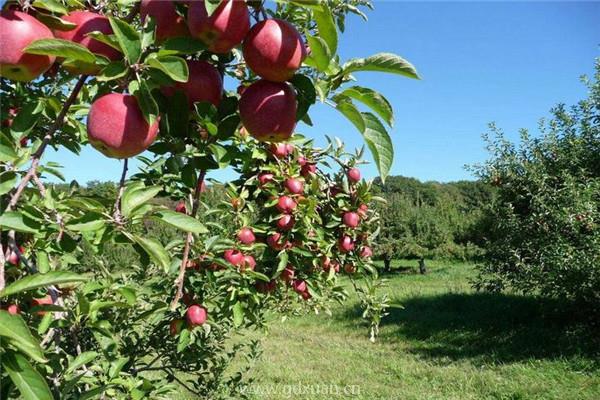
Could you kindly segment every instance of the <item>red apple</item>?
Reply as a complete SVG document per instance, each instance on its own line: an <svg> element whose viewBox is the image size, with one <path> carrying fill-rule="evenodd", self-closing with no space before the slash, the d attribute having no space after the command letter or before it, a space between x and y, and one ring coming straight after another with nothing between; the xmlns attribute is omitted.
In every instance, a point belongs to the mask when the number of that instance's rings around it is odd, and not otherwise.
<svg viewBox="0 0 600 400"><path fill-rule="evenodd" d="M295 292L299 294L301 294L307 290L307 286L305 281L301 280L294 280L292 283L292 287Z"/></svg>
<svg viewBox="0 0 600 400"><path fill-rule="evenodd" d="M316 164L308 163L306 164L301 166L301 175L305 177L307 177L315 174L317 169Z"/></svg>
<svg viewBox="0 0 600 400"><path fill-rule="evenodd" d="M1 123L2 128L3 127L11 127L13 123L14 119L17 115L19 111L17 108L13 107L9 107L6 113L7 113L7 118L3 119Z"/></svg>
<svg viewBox="0 0 600 400"><path fill-rule="evenodd" d="M244 256L240 251L232 249L229 249L224 252L224 259L231 264L235 266L239 266L243 263L244 257Z"/></svg>
<svg viewBox="0 0 600 400"><path fill-rule="evenodd" d="M354 274L356 271L356 267L352 264L346 264L344 267L344 271L348 274Z"/></svg>
<svg viewBox="0 0 600 400"><path fill-rule="evenodd" d="M349 228L355 228L359 225L360 219L359 215L357 213L353 212L345 212L343 216L343 223Z"/></svg>
<svg viewBox="0 0 600 400"><path fill-rule="evenodd" d="M296 96L294 89L288 83L281 83L271 82L264 80L259 80L248 87L241 96L239 103L239 110L242 123L247 131L256 139L260 141L268 141L277 142L285 140L292 136L296 123L296 113L297 109Z"/></svg>
<svg viewBox="0 0 600 400"><path fill-rule="evenodd" d="M289 155L288 146L287 144L283 143L273 143L270 147L269 149L272 154L277 158L284 158L288 156Z"/></svg>
<svg viewBox="0 0 600 400"><path fill-rule="evenodd" d="M189 36L189 32L184 18L176 12L175 1L161 0L142 0L140 6L140 15L144 23L147 16L153 17L156 24L156 37L157 41L161 42L169 38L174 37Z"/></svg>
<svg viewBox="0 0 600 400"><path fill-rule="evenodd" d="M207 312L206 308L196 304L189 306L186 312L186 319L188 324L191 328L202 325L206 322L207 318Z"/></svg>
<svg viewBox="0 0 600 400"><path fill-rule="evenodd" d="M187 214L187 211L185 201L182 200L178 202L175 208L175 211L180 213Z"/></svg>
<svg viewBox="0 0 600 400"><path fill-rule="evenodd" d="M343 253L346 253L351 251L355 248L354 242L350 236L344 235L339 240L338 245L340 249Z"/></svg>
<svg viewBox="0 0 600 400"><path fill-rule="evenodd" d="M112 93L103 96L96 100L91 106L87 122L88 138L91 145L106 156L113 158L128 158L139 154L147 149L154 141L158 133L159 123L158 118L151 127L145 120L135 97L131 95Z"/></svg>
<svg viewBox="0 0 600 400"><path fill-rule="evenodd" d="M236 197L237 198L232 198L230 202L234 210L238 210L242 206L243 202L241 199Z"/></svg>
<svg viewBox="0 0 600 400"><path fill-rule="evenodd" d="M45 305L52 305L53 303L52 296L48 295L42 298L33 298L31 301L31 307L33 307ZM37 310L36 315L41 316L45 315L47 311L38 311Z"/></svg>
<svg viewBox="0 0 600 400"><path fill-rule="evenodd" d="M255 242L256 238L251 228L244 227L238 232L237 237L240 242L247 245L251 244Z"/></svg>
<svg viewBox="0 0 600 400"><path fill-rule="evenodd" d="M256 266L256 262L253 256L249 255L244 255L243 260L241 267L242 272L243 271L248 269L250 270L254 270Z"/></svg>
<svg viewBox="0 0 600 400"><path fill-rule="evenodd" d="M273 234L268 236L267 239L267 245L274 250L279 251L285 248L287 244L287 242L282 242L282 235L279 233L275 233Z"/></svg>
<svg viewBox="0 0 600 400"><path fill-rule="evenodd" d="M249 13L245 2L237 0L223 0L213 13L209 17L203 0L191 2L188 12L188 26L190 31L193 36L198 38L206 44L211 52L218 53L228 53L237 45L241 42L249 31L250 25Z"/></svg>
<svg viewBox="0 0 600 400"><path fill-rule="evenodd" d="M361 204L358 209L357 212L360 216L361 218L365 218L367 217L368 207L366 204Z"/></svg>
<svg viewBox="0 0 600 400"><path fill-rule="evenodd" d="M352 183L354 183L359 182L361 178L361 174L359 169L355 167L351 168L350 168L347 173L348 180Z"/></svg>
<svg viewBox="0 0 600 400"><path fill-rule="evenodd" d="M292 229L295 223L295 220L293 216L288 214L284 214L278 219L277 224L278 229L282 230L283 231L288 231Z"/></svg>
<svg viewBox="0 0 600 400"><path fill-rule="evenodd" d="M305 291L301 293L301 298L302 296L303 300L308 300L313 297L312 296L308 291Z"/></svg>
<svg viewBox="0 0 600 400"><path fill-rule="evenodd" d="M10 314L13 315L17 315L21 313L20 307L16 304L11 304L3 306L0 309L5 310Z"/></svg>
<svg viewBox="0 0 600 400"><path fill-rule="evenodd" d="M285 182L285 186L288 191L293 194L299 194L303 192L304 188L304 184L301 180L293 178L287 178Z"/></svg>
<svg viewBox="0 0 600 400"><path fill-rule="evenodd" d="M222 97L223 87L223 83L221 75L217 69L211 64L205 61L199 60L187 60L189 72L188 82L183 83L178 81L175 85L162 87L161 91L165 96L169 97L175 94L176 90L181 90L185 95L188 101L190 108L193 108L193 104L197 102L208 102L218 107Z"/></svg>
<svg viewBox="0 0 600 400"><path fill-rule="evenodd" d="M20 260L18 254L11 249L9 249L6 256L6 261L10 264L17 266L18 265ZM21 247L21 254L23 249Z"/></svg>
<svg viewBox="0 0 600 400"><path fill-rule="evenodd" d="M276 206L279 211L283 213L290 213L294 210L296 209L297 205L295 201L290 197L286 196L283 196L279 197L278 202Z"/></svg>
<svg viewBox="0 0 600 400"><path fill-rule="evenodd" d="M363 258L368 258L373 256L373 252L371 248L368 246L363 246L360 252L360 257Z"/></svg>
<svg viewBox="0 0 600 400"><path fill-rule="evenodd" d="M260 187L265 186L265 185L273 180L274 176L272 173L262 173L258 175L258 179Z"/></svg>
<svg viewBox="0 0 600 400"><path fill-rule="evenodd" d="M308 163L307 159L303 156L299 156L297 160L299 165L301 166L301 167L306 165Z"/></svg>
<svg viewBox="0 0 600 400"><path fill-rule="evenodd" d="M41 39L49 39L54 37L51 31L46 26L30 15L14 10L6 9L0 13L0 76L11 80L27 82L36 78L49 69L55 60L55 56L37 55L24 53L23 50L34 41Z"/></svg>
<svg viewBox="0 0 600 400"><path fill-rule="evenodd" d="M112 47L87 35L89 33L96 31L108 35L112 35L113 31L107 17L93 12L85 11L74 11L69 14L60 18L66 21L78 25L74 29L67 31L63 31L57 30L54 32L56 37L64 40L68 40L88 48L92 52L104 56L113 61L120 59L122 56L120 52ZM64 67L69 71L76 74L89 74L93 75L99 73L101 69L95 65L71 65Z"/></svg>
<svg viewBox="0 0 600 400"><path fill-rule="evenodd" d="M175 319L170 322L169 327L169 331L171 336L177 336L181 331L185 322L181 319Z"/></svg>
<svg viewBox="0 0 600 400"><path fill-rule="evenodd" d="M244 58L249 68L262 78L275 82L283 82L292 78L306 56L305 44L301 36L294 26L286 21L278 19L266 19L254 25L244 40L243 49Z"/></svg>
<svg viewBox="0 0 600 400"><path fill-rule="evenodd" d="M295 272L294 268L290 265L288 265L281 273L280 278L287 283L291 283L295 276Z"/></svg>

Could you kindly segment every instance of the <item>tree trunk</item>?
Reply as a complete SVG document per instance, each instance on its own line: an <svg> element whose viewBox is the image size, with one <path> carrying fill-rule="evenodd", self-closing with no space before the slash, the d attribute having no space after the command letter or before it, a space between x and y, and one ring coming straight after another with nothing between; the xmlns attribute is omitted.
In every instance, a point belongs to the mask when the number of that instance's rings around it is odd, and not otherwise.
<svg viewBox="0 0 600 400"><path fill-rule="evenodd" d="M384 271L389 272L391 271L391 259L389 258L384 258Z"/></svg>
<svg viewBox="0 0 600 400"><path fill-rule="evenodd" d="M427 271L424 259L422 257L419 261L419 270L420 274L426 274L427 272Z"/></svg>

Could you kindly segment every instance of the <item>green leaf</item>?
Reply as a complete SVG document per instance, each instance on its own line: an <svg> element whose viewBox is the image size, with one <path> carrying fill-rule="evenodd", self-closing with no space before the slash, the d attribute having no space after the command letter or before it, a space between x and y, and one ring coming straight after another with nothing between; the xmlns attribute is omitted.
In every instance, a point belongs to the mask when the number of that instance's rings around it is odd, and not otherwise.
<svg viewBox="0 0 600 400"><path fill-rule="evenodd" d="M324 72L327 70L332 58L331 52L325 40L319 37L315 37L310 35L306 35L308 43L310 47L310 55L305 59L304 63L310 66L317 68L319 71Z"/></svg>
<svg viewBox="0 0 600 400"><path fill-rule="evenodd" d="M297 99L298 105L296 119L299 120L303 118L307 113L311 105L315 104L316 100L316 91L313 83L311 79L303 74L297 74L292 78L291 82L296 90L297 94Z"/></svg>
<svg viewBox="0 0 600 400"><path fill-rule="evenodd" d="M193 233L200 234L208 233L208 229L198 220L190 216L177 212L169 210L162 210L154 214L157 218L172 226L184 231Z"/></svg>
<svg viewBox="0 0 600 400"><path fill-rule="evenodd" d="M157 104L149 89L145 80L142 80L138 82L139 84L139 90L136 91L135 94L145 119L149 125L153 125L156 121L158 117L159 109Z"/></svg>
<svg viewBox="0 0 600 400"><path fill-rule="evenodd" d="M109 81L122 78L128 74L129 70L128 66L122 61L114 61L107 65L96 78L98 81L102 82Z"/></svg>
<svg viewBox="0 0 600 400"><path fill-rule="evenodd" d="M0 195L6 194L15 187L18 181L18 177L15 171L7 171L0 174Z"/></svg>
<svg viewBox="0 0 600 400"><path fill-rule="evenodd" d="M22 137L30 132L36 125L38 121L42 114L44 107L44 103L38 100L38 101L28 103L22 108L13 121L10 129L12 133L20 137Z"/></svg>
<svg viewBox="0 0 600 400"><path fill-rule="evenodd" d="M279 276L281 272L285 269L288 263L288 254L285 252L283 252L278 255L279 261L276 272L275 271L274 277L275 277Z"/></svg>
<svg viewBox="0 0 600 400"><path fill-rule="evenodd" d="M420 79L420 78L414 66L410 63L399 56L391 53L378 53L378 54L365 58L351 59L342 66L344 74L348 74L361 71L373 71L397 74L416 79Z"/></svg>
<svg viewBox="0 0 600 400"><path fill-rule="evenodd" d="M4 310L0 310L0 337L2 338L3 348L6 344L10 344L37 362L46 362L42 349L37 339L32 334L22 317L19 315L13 315Z"/></svg>
<svg viewBox="0 0 600 400"><path fill-rule="evenodd" d="M52 15L43 13L36 13L36 18L45 25L53 30L64 31L74 30L77 26L77 24L73 23Z"/></svg>
<svg viewBox="0 0 600 400"><path fill-rule="evenodd" d="M214 12L219 6L221 4L222 0L205 0L204 2L207 13L207 16L211 16Z"/></svg>
<svg viewBox="0 0 600 400"><path fill-rule="evenodd" d="M73 372L79 368L89 363L98 357L98 353L94 351L88 351L80 354L70 363L68 368L65 373L67 375Z"/></svg>
<svg viewBox="0 0 600 400"><path fill-rule="evenodd" d="M360 133L364 132L365 128L365 122L362 114L352 102L351 100L344 100L343 97L339 97L335 100L338 101L335 107L340 112L357 128Z"/></svg>
<svg viewBox="0 0 600 400"><path fill-rule="evenodd" d="M96 231L101 229L105 226L106 222L102 214L94 212L87 212L82 216L78 218L71 220L67 222L66 227L70 230L77 232Z"/></svg>
<svg viewBox="0 0 600 400"><path fill-rule="evenodd" d="M81 282L89 280L90 277L67 271L52 271L43 274L39 273L32 274L18 280L7 286L4 290L0 291L0 298L19 293L28 291L42 287L47 287L52 285L56 285L73 282Z"/></svg>
<svg viewBox="0 0 600 400"><path fill-rule="evenodd" d="M159 55L182 54L193 54L197 53L206 49L206 46L199 40L189 37L175 37L167 40L162 44L161 48L158 53Z"/></svg>
<svg viewBox="0 0 600 400"><path fill-rule="evenodd" d="M358 86L353 86L344 90L341 95L354 99L363 103L380 116L388 125L393 126L394 120L392 107L386 98L378 92L371 89Z"/></svg>
<svg viewBox="0 0 600 400"><path fill-rule="evenodd" d="M388 175L392 165L394 153L391 139L383 125L376 116L370 113L362 113L365 123L365 129L363 133L364 140L370 150L383 182Z"/></svg>
<svg viewBox="0 0 600 400"><path fill-rule="evenodd" d="M185 60L179 57L175 56L161 56L154 58L149 58L146 63L151 67L159 70L163 72L175 81L180 82L187 82L188 80L189 73L187 64Z"/></svg>
<svg viewBox="0 0 600 400"><path fill-rule="evenodd" d="M25 53L41 55L51 55L92 64L96 62L96 56L85 47L71 41L60 39L40 39L31 43L23 50Z"/></svg>
<svg viewBox="0 0 600 400"><path fill-rule="evenodd" d="M337 31L335 23L331 12L326 2L323 2L321 9L317 9L313 11L313 13L317 26L319 33L319 37L323 39L326 43L332 56L337 52L338 40Z"/></svg>
<svg viewBox="0 0 600 400"><path fill-rule="evenodd" d="M237 327L241 325L243 323L244 317L244 309L242 303L238 301L239 302L236 302L232 308L233 314L234 325Z"/></svg>
<svg viewBox="0 0 600 400"><path fill-rule="evenodd" d="M47 10L54 13L63 14L67 14L69 10L59 2L54 0L35 0L32 4L33 7L40 8Z"/></svg>
<svg viewBox="0 0 600 400"><path fill-rule="evenodd" d="M109 17L110 24L121 49L130 65L136 64L140 59L142 51L140 34L130 25L128 23L121 19Z"/></svg>
<svg viewBox="0 0 600 400"><path fill-rule="evenodd" d="M25 216L19 212L10 211L12 212L6 212L0 216L0 227L7 230L14 230L19 232L30 233L37 233L41 227L39 223Z"/></svg>
<svg viewBox="0 0 600 400"><path fill-rule="evenodd" d="M166 272L168 272L170 265L170 259L168 254L162 244L156 240L151 238L146 238L135 235L129 235L132 240L144 249L144 250L156 264L160 267Z"/></svg>
<svg viewBox="0 0 600 400"><path fill-rule="evenodd" d="M161 186L155 186L145 187L141 182L137 182L128 185L123 194L121 201L121 211L123 215L127 217L131 216L134 211L140 207L146 204L158 194L161 190Z"/></svg>
<svg viewBox="0 0 600 400"><path fill-rule="evenodd" d="M45 380L33 366L29 362L24 356L18 353L11 352L5 354L2 358L2 364L3 368L8 374L20 393L20 398L26 400L52 400L53 396Z"/></svg>

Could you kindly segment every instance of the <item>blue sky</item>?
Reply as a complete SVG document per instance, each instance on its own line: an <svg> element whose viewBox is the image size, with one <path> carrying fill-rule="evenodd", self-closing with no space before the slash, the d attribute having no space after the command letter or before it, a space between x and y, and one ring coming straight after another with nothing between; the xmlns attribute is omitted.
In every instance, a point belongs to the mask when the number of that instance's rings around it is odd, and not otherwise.
<svg viewBox="0 0 600 400"><path fill-rule="evenodd" d="M408 2L375 0L375 11L368 13L369 23L353 16L348 20L345 34L341 36L339 53L342 59L367 56L379 52L394 52L409 60L418 68L423 80L417 81L393 75L374 73L358 73L358 84L379 90L391 101L396 113L396 124L391 131L396 153L392 174L410 176L425 180L449 181L472 178L463 165L486 160L481 137L489 122L495 121L515 141L520 127L535 131L539 118L547 116L550 108L560 102L571 104L586 96L586 89L579 81L579 75L593 73L594 58L600 56L600 2ZM67 180L76 179L83 183L93 179L118 180L120 161L105 158L88 147L79 158L65 151L49 152L46 158L62 163ZM319 104L310 111L315 128L299 125L297 131L315 138L320 145L325 134L341 137L350 148L363 145L360 136L349 122L328 106ZM378 175L373 165L363 167L364 175L369 178ZM221 179L231 179L231 172L220 172L209 176Z"/></svg>

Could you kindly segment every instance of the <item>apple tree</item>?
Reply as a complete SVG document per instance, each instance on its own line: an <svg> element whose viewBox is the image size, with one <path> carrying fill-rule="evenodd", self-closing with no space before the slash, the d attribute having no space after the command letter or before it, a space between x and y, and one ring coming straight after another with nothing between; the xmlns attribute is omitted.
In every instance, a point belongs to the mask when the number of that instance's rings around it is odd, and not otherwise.
<svg viewBox="0 0 600 400"><path fill-rule="evenodd" d="M283 1L271 4L245 0L163 1L7 0L0 14L0 65L2 108L0 143L0 280L1 398L167 398L184 389L200 398L242 397L238 388L247 382L245 372L261 351L257 343L243 336L247 331L264 327L269 315L327 310L332 301L343 301L347 295L337 276L344 274L352 281L363 303L373 339L385 308L385 299L376 296L377 272L370 260L379 218L372 208L371 183L361 179L362 150L349 153L338 138L322 149L296 131L298 121L312 126L309 110L318 102L332 106L349 119L363 137L383 180L388 175L394 154L387 128L393 124L392 107L382 94L354 84L356 72L376 71L418 78L415 68L401 57L386 53L342 61L336 53L347 15L372 6L367 0ZM48 147L78 154L88 145L123 165L117 190L84 191L74 182L64 191L47 181L50 175L63 180L59 164L43 158ZM221 186L218 202L203 202L203 194L211 190L210 173L227 167L236 172L238 178ZM127 263L114 263L108 256L133 251ZM137 156L141 168L130 172L127 160ZM165 206L164 198L178 202L174 209Z"/></svg>

